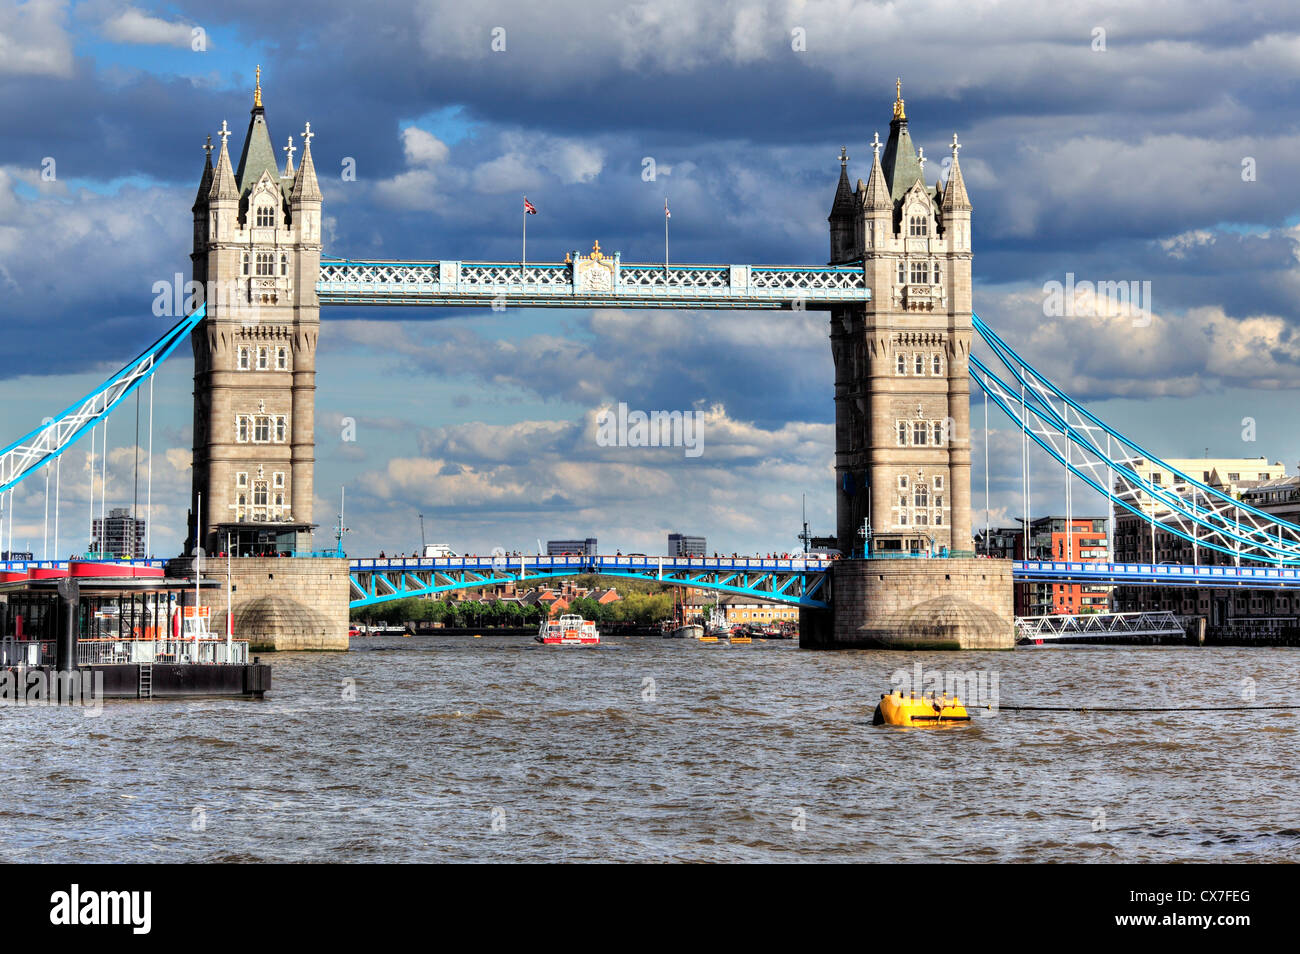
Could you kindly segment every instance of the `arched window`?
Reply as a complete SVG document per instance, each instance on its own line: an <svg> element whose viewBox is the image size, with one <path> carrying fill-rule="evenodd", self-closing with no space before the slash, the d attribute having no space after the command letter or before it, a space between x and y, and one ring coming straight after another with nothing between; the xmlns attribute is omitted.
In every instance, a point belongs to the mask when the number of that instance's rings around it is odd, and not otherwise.
<svg viewBox="0 0 1300 954"><path fill-rule="evenodd" d="M924 355L918 353L914 357L914 370L916 375L923 375L925 372L925 360Z"/></svg>
<svg viewBox="0 0 1300 954"><path fill-rule="evenodd" d="M936 260L933 264L933 284L940 284L940 271L939 264Z"/></svg>
<svg viewBox="0 0 1300 954"><path fill-rule="evenodd" d="M913 430L914 444L919 445L926 445L928 442L928 427L926 422L922 421L917 421Z"/></svg>
<svg viewBox="0 0 1300 954"><path fill-rule="evenodd" d="M256 255L256 274L261 277L267 277L274 276L274 254L267 252L258 252Z"/></svg>
<svg viewBox="0 0 1300 954"><path fill-rule="evenodd" d="M914 506L918 508L923 508L928 507L928 488L922 483L918 483L914 488Z"/></svg>
<svg viewBox="0 0 1300 954"><path fill-rule="evenodd" d="M287 276L288 262L287 254L281 254L280 261L280 276ZM936 277L937 275L937 265L936 267Z"/></svg>
<svg viewBox="0 0 1300 954"><path fill-rule="evenodd" d="M921 215L912 215L909 221L909 236L928 236L928 217Z"/></svg>
<svg viewBox="0 0 1300 954"><path fill-rule="evenodd" d="M939 354L934 354L932 357L932 372L935 376L941 374L941 358Z"/></svg>
<svg viewBox="0 0 1300 954"><path fill-rule="evenodd" d="M927 263L923 262L913 262L911 268L911 284L929 284L929 269Z"/></svg>
<svg viewBox="0 0 1300 954"><path fill-rule="evenodd" d="M897 373L901 375L905 375L907 366L906 355L901 353L897 355Z"/></svg>
<svg viewBox="0 0 1300 954"><path fill-rule="evenodd" d="M897 279L899 284L905 284L907 276L906 273L906 265L903 261L899 261L897 269Z"/></svg>
<svg viewBox="0 0 1300 954"><path fill-rule="evenodd" d="M288 351L286 347L281 346L277 348L276 359L276 369L281 371L288 370L289 365L288 360Z"/></svg>
<svg viewBox="0 0 1300 954"><path fill-rule="evenodd" d="M246 252L242 254L241 258L242 276L248 276L250 264L249 254Z"/></svg>
<svg viewBox="0 0 1300 954"><path fill-rule="evenodd" d="M910 428L908 422L904 421L898 421L898 444L905 447L909 442L909 434Z"/></svg>
<svg viewBox="0 0 1300 954"><path fill-rule="evenodd" d="M260 205L256 207L255 218L255 223L257 227L273 227L275 224L275 216L274 209L269 205Z"/></svg>

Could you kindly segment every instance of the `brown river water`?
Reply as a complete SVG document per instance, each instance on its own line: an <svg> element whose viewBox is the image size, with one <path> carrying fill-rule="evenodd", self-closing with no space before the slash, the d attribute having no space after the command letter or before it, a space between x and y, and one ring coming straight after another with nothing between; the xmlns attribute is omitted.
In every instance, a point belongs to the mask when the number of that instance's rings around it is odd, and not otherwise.
<svg viewBox="0 0 1300 954"><path fill-rule="evenodd" d="M526 636L357 638L348 654L273 654L273 691L264 701L110 702L96 718L74 709L1 709L0 858L6 861L844 861L1300 861L1300 712L1059 713L974 710L970 725L936 729L872 727L871 712L896 670L995 674L1000 704L1143 707L1281 705L1300 702L1300 649L1059 647L998 653L808 652L782 640L737 647L633 636L589 648L539 647Z"/></svg>

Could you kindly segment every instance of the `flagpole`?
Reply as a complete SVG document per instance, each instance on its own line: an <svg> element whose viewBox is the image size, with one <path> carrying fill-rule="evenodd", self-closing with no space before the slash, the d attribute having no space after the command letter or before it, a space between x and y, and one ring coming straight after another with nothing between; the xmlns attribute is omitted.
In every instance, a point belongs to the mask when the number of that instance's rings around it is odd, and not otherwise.
<svg viewBox="0 0 1300 954"><path fill-rule="evenodd" d="M665 215L664 219L665 225L665 276L667 276L669 269L669 222L668 201L665 195Z"/></svg>
<svg viewBox="0 0 1300 954"><path fill-rule="evenodd" d="M526 245L527 201L525 196L525 205L522 211L523 227L523 242L521 258L521 287L524 283L526 268Z"/></svg>

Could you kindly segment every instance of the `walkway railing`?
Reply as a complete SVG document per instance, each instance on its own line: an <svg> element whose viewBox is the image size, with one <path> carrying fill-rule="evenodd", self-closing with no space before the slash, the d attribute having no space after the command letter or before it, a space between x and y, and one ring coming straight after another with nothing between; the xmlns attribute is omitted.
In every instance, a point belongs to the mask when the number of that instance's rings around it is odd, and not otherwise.
<svg viewBox="0 0 1300 954"><path fill-rule="evenodd" d="M591 255L570 254L571 261L559 263L521 263L441 261L421 262L322 260L316 290L321 305L362 305L568 307L801 309L872 300L862 266L665 265L621 263L621 255L605 256L596 251Z"/></svg>
<svg viewBox="0 0 1300 954"><path fill-rule="evenodd" d="M135 639L102 638L77 640L78 664L148 664L181 663L204 664L246 664L249 657L248 640L232 640L228 649L224 637L195 639L191 638Z"/></svg>

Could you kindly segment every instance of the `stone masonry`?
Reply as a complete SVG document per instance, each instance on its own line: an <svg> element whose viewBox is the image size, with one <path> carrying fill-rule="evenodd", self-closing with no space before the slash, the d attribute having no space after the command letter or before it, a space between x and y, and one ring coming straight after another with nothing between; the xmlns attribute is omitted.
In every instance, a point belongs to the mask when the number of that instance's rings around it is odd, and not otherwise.
<svg viewBox="0 0 1300 954"><path fill-rule="evenodd" d="M234 637L249 639L251 651L348 650L350 586L349 561L343 558L249 558L232 559L233 610L237 624ZM224 586L201 592L201 604L212 607L212 630L224 633L227 594ZM170 560L166 572L170 576L193 578L193 559ZM215 558L205 561L203 569L205 578L225 581L226 560ZM245 607L255 612L240 612Z"/></svg>

